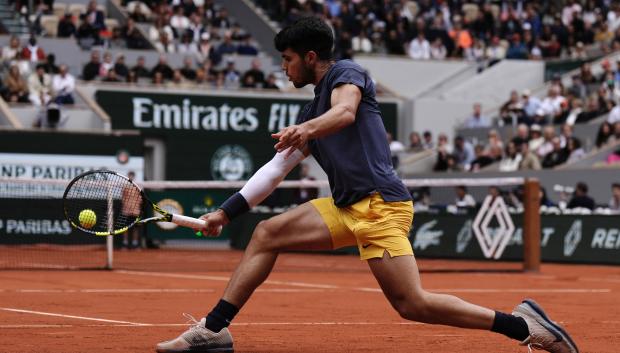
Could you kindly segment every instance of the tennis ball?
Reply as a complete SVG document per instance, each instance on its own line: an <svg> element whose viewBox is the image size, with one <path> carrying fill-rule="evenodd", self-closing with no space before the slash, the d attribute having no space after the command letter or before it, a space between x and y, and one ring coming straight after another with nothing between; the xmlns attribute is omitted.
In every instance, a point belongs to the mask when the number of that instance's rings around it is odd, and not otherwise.
<svg viewBox="0 0 620 353"><path fill-rule="evenodd" d="M92 228L96 223L97 219L96 220L96 215L94 211L90 209L85 209L80 212L79 217L79 221L81 226L88 229Z"/></svg>

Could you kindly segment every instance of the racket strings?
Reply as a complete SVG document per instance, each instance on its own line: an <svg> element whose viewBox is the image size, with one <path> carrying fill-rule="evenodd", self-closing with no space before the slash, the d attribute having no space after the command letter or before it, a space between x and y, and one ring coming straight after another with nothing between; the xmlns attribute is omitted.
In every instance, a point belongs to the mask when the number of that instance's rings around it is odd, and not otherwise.
<svg viewBox="0 0 620 353"><path fill-rule="evenodd" d="M95 173L87 174L73 183L67 193L65 200L65 208L68 218L76 225L89 232L103 232L111 233L129 226L136 222L140 216L143 202L140 190L132 183L123 177L111 172L97 172Z"/></svg>

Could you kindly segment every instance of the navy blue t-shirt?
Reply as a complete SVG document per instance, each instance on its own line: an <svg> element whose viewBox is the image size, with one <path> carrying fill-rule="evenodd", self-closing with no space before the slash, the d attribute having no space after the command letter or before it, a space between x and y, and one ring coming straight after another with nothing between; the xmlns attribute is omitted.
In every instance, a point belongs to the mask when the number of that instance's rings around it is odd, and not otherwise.
<svg viewBox="0 0 620 353"><path fill-rule="evenodd" d="M333 64L315 88L315 98L303 108L297 120L297 125L320 116L331 108L331 94L333 89L343 84L353 84L361 89L362 97L356 115L355 122L337 132L308 142L311 153L327 174L335 206L344 207L352 204L375 192L379 192L385 201L391 202L411 200L410 194L393 169L386 132L375 96L374 84L366 71L357 64L349 60L343 60Z"/></svg>

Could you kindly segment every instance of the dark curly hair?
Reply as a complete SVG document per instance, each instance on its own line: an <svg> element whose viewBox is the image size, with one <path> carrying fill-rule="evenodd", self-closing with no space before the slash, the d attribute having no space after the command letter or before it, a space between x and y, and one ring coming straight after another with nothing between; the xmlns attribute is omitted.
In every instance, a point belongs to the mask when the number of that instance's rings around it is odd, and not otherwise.
<svg viewBox="0 0 620 353"><path fill-rule="evenodd" d="M304 17L283 29L275 36L274 41L276 49L281 52L289 48L303 57L307 52L312 51L316 53L320 60L327 60L331 59L334 42L333 32L329 26L322 20L316 17Z"/></svg>

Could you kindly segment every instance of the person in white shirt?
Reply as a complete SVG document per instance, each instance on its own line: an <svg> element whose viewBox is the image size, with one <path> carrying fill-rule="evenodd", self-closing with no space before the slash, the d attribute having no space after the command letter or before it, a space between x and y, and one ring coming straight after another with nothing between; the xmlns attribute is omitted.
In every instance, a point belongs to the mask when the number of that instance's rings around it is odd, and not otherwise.
<svg viewBox="0 0 620 353"><path fill-rule="evenodd" d="M45 71L43 65L38 65L35 72L30 75L28 79L29 100L36 106L40 106L45 105L51 100L51 78Z"/></svg>
<svg viewBox="0 0 620 353"><path fill-rule="evenodd" d="M607 122L612 125L620 121L620 105L615 105L611 110L608 115Z"/></svg>
<svg viewBox="0 0 620 353"><path fill-rule="evenodd" d="M367 36L365 31L363 29L358 36L354 36L352 39L352 48L354 52L371 53L373 49L372 44L370 40Z"/></svg>
<svg viewBox="0 0 620 353"><path fill-rule="evenodd" d="M73 92L75 88L75 79L73 75L69 73L66 65L59 65L59 73L53 77L52 82L52 88L56 95L55 100L56 103L62 105L71 104L75 103L73 96Z"/></svg>
<svg viewBox="0 0 620 353"><path fill-rule="evenodd" d="M436 38L433 42L431 46L431 58L437 60L442 60L446 58L447 56L447 50L442 41L441 38Z"/></svg>
<svg viewBox="0 0 620 353"><path fill-rule="evenodd" d="M471 116L467 119L464 125L467 128L486 128L491 126L490 120L485 116L483 116L481 110L482 108L480 103L475 103L473 106L473 112Z"/></svg>
<svg viewBox="0 0 620 353"><path fill-rule="evenodd" d="M620 214L620 183L615 183L613 184L612 185L612 196L609 202L609 207L614 213L619 214Z"/></svg>
<svg viewBox="0 0 620 353"><path fill-rule="evenodd" d="M551 121L561 114L563 110L563 104L565 104L566 100L563 96L560 95L560 88L557 86L553 86L548 90L548 95L542 102L540 108L544 115L551 117Z"/></svg>
<svg viewBox="0 0 620 353"><path fill-rule="evenodd" d="M425 39L424 35L421 31L417 34L419 35L411 41L409 47L409 56L414 59L419 59L426 60L431 58L431 50L429 42Z"/></svg>
<svg viewBox="0 0 620 353"><path fill-rule="evenodd" d="M455 189L456 194L455 205L458 207L474 207L476 206L476 202L472 195L469 194L466 187L461 185L462 186L457 186Z"/></svg>

